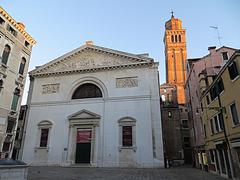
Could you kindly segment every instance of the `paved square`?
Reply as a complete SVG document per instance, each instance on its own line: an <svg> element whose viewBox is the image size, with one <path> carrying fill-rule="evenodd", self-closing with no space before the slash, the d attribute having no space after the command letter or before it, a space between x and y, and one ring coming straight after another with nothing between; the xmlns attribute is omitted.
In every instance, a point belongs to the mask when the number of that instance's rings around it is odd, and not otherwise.
<svg viewBox="0 0 240 180"><path fill-rule="evenodd" d="M218 175L210 173L201 171L201 170L189 167L184 166L182 167L173 168L167 169L144 169L122 168L100 168L66 167L29 167L28 180L226 180Z"/></svg>

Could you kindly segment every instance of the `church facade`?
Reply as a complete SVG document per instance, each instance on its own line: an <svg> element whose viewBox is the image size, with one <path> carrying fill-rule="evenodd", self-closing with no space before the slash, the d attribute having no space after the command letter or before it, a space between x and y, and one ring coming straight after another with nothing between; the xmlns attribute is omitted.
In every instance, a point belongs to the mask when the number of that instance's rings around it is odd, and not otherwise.
<svg viewBox="0 0 240 180"><path fill-rule="evenodd" d="M63 165L86 164L96 167L164 167L160 106L158 68L158 63L146 55L136 55L93 45L92 41L86 44L30 72L30 84L28 100L28 107L23 148L22 151L22 160L35 165Z"/></svg>

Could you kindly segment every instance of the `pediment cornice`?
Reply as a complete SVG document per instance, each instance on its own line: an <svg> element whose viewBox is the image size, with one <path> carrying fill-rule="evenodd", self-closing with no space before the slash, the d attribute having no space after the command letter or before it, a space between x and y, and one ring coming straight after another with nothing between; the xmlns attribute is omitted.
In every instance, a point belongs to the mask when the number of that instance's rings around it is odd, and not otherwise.
<svg viewBox="0 0 240 180"><path fill-rule="evenodd" d="M76 120L85 119L99 119L102 117L99 115L84 109L82 110L81 110L69 116L68 117L69 120L74 120L78 119Z"/></svg>
<svg viewBox="0 0 240 180"><path fill-rule="evenodd" d="M105 70L116 69L127 68L131 68L139 66L147 66L151 65L156 64L152 58L132 54L115 50L97 46L93 45L84 45L79 48L72 51L46 64L37 68L29 73L32 76L45 76L63 74L69 74L83 72L91 72ZM106 59L100 62L96 62L97 57L91 57L95 54L93 53L108 57ZM83 55L85 57L79 57Z"/></svg>

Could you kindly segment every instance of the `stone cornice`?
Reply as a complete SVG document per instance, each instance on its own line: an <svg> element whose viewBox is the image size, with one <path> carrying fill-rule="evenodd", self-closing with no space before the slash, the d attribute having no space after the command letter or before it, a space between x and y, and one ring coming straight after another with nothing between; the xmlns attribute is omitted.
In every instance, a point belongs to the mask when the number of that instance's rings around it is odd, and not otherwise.
<svg viewBox="0 0 240 180"><path fill-rule="evenodd" d="M23 27L12 18L1 6L0 9L0 14L1 14L16 28L29 42L30 43L33 45L34 44L36 44L36 42L24 29L24 27Z"/></svg>
<svg viewBox="0 0 240 180"><path fill-rule="evenodd" d="M68 105L85 104L90 102L93 103L103 103L106 101L113 102L136 101L140 101L151 100L151 96L149 95L138 95L134 96L124 96L116 97L98 98L81 99L71 100L55 101L51 101L33 102L30 105L30 106L35 107L39 107L54 106L62 104L63 105Z"/></svg>
<svg viewBox="0 0 240 180"><path fill-rule="evenodd" d="M44 73L30 73L30 76L35 77L42 77L58 75L70 74L83 73L96 72L110 70L120 69L129 68L143 67L152 66L158 66L158 63L149 63L143 62L145 63L137 63L121 65L105 67L95 68L79 69L67 71L52 72Z"/></svg>

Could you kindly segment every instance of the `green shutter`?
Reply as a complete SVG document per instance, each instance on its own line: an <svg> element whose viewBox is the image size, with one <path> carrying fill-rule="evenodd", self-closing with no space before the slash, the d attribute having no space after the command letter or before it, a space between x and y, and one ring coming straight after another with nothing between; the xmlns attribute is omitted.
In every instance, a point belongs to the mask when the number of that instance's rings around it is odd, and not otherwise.
<svg viewBox="0 0 240 180"><path fill-rule="evenodd" d="M18 95L14 95L13 98L12 102L11 109L12 110L16 111L18 103L19 96Z"/></svg>

